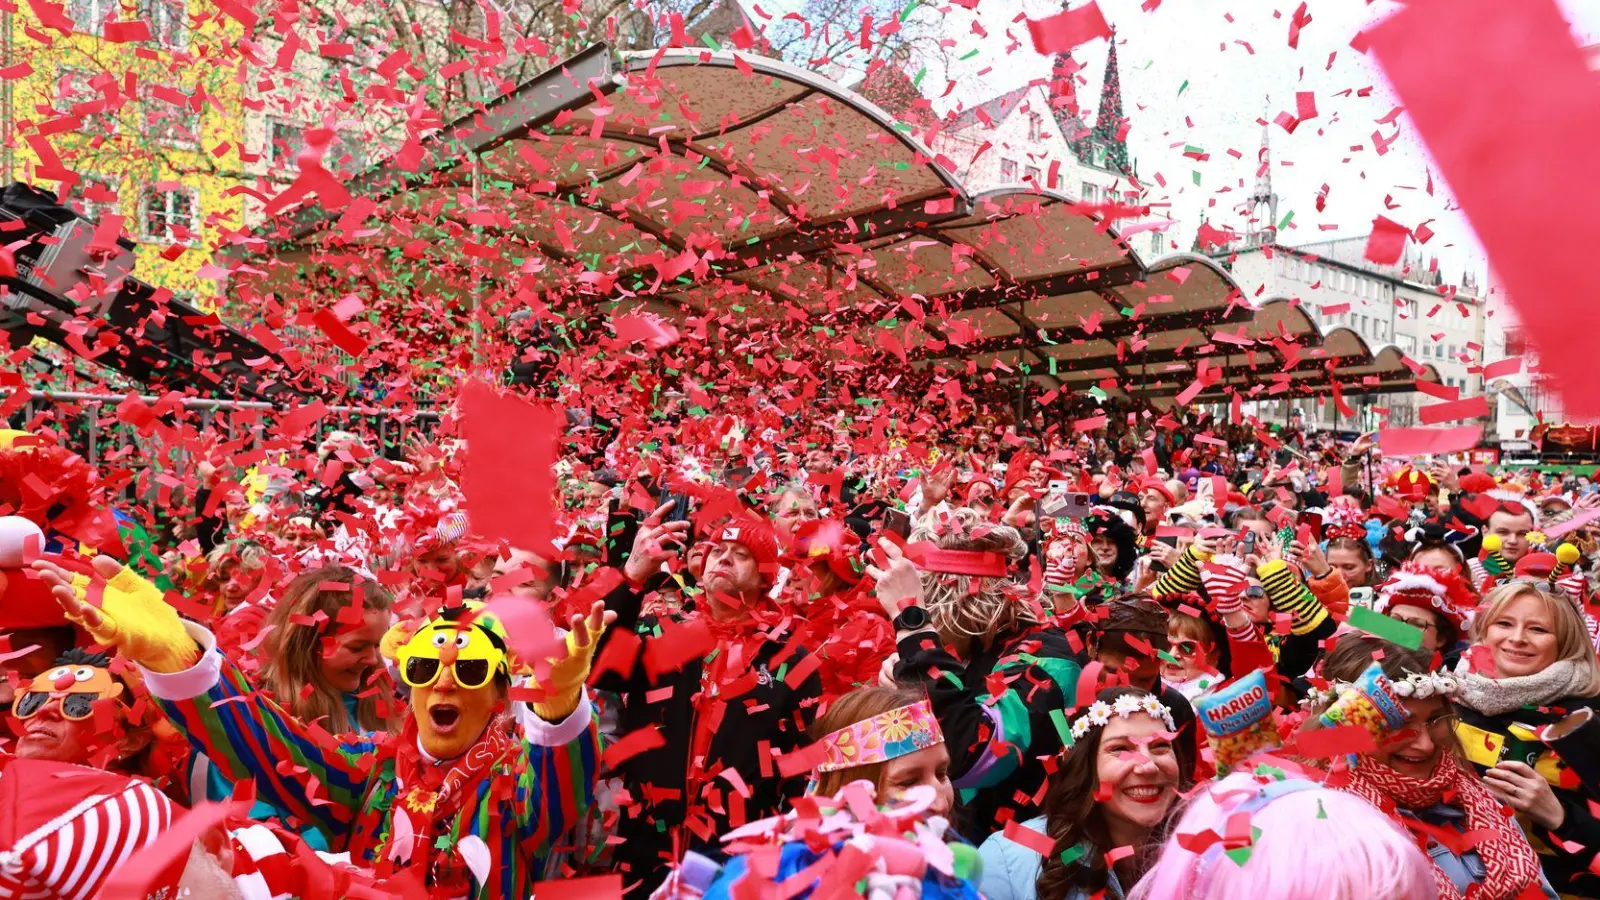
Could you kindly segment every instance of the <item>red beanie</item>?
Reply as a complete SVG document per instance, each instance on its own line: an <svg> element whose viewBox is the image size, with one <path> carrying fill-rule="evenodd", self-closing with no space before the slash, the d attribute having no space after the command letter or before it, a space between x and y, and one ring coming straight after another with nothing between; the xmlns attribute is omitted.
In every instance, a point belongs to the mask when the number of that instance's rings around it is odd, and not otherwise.
<svg viewBox="0 0 1600 900"><path fill-rule="evenodd" d="M769 522L753 515L746 514L735 517L721 527L716 536L718 542L730 541L744 546L756 560L763 574L770 576L775 572L779 557L779 545L776 533Z"/></svg>

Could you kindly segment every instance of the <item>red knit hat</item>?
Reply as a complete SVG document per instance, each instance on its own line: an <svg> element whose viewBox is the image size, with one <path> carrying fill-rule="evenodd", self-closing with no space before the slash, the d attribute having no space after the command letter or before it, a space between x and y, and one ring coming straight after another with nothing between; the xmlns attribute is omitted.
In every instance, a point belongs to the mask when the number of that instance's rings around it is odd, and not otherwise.
<svg viewBox="0 0 1600 900"><path fill-rule="evenodd" d="M744 546L756 560L763 574L770 578L775 572L779 558L779 543L776 533L768 521L749 514L743 514L732 519L718 529L714 539L719 542L733 542Z"/></svg>
<svg viewBox="0 0 1600 900"><path fill-rule="evenodd" d="M1483 472L1473 472L1459 478L1459 484L1460 490L1467 493L1486 493L1499 487L1498 482L1490 474Z"/></svg>
<svg viewBox="0 0 1600 900"><path fill-rule="evenodd" d="M1407 561L1400 571L1395 573L1378 588L1373 610L1385 614L1398 607L1408 606L1436 613L1443 617L1455 631L1441 636L1452 642L1466 624L1468 616L1476 603L1467 584L1457 572Z"/></svg>

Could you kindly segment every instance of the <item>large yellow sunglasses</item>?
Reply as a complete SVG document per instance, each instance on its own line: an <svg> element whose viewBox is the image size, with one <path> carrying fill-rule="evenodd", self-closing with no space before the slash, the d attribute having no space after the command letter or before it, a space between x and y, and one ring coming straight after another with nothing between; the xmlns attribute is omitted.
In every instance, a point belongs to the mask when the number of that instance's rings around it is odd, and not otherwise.
<svg viewBox="0 0 1600 900"><path fill-rule="evenodd" d="M412 688L424 688L436 683L443 669L443 656L454 648L454 661L451 666L453 679L460 687L468 689L480 688L489 683L497 672L507 670L506 653L480 628L471 625L461 629L451 622L436 622L422 628L395 654L402 681Z"/></svg>

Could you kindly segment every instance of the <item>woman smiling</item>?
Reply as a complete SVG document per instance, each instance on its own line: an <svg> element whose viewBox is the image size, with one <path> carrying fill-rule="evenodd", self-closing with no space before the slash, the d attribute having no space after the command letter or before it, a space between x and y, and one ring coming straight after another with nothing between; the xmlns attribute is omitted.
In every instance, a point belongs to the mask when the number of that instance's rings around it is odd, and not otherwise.
<svg viewBox="0 0 1600 900"><path fill-rule="evenodd" d="M1074 718L1072 729L1075 741L1053 775L1044 802L1046 815L1023 822L1021 826L1046 835L1054 847L1044 856L997 833L980 847L985 865L981 891L990 900L1078 900L1095 897L1117 900L1141 877L1163 835L1160 831L1181 791L1189 787L1172 742L1175 729L1169 713L1152 694L1135 688L1119 687L1102 690L1093 704Z"/></svg>
<svg viewBox="0 0 1600 900"><path fill-rule="evenodd" d="M1558 758L1538 738L1534 731L1579 708L1595 708L1600 690L1600 665L1578 609L1564 596L1551 592L1543 581L1512 581L1489 592L1475 617L1469 634L1473 645L1459 666L1460 688L1454 699L1461 717L1458 733L1469 761L1484 771L1484 784L1520 815L1541 855L1545 873L1562 896L1600 896L1600 877L1588 870L1600 847L1600 825L1580 788L1561 788L1565 771Z"/></svg>
<svg viewBox="0 0 1600 900"><path fill-rule="evenodd" d="M1357 757L1340 787L1369 801L1426 845L1441 900L1457 900L1462 897L1507 900L1525 896L1531 886L1543 892L1531 896L1555 897L1541 881L1538 858L1517 824L1508 822L1499 799L1479 780L1459 756L1460 748L1454 733L1456 715L1448 699L1459 689L1459 679L1427 671L1430 654L1406 649L1371 636L1343 635L1325 660L1322 673L1332 684L1333 697L1350 688L1376 660L1391 683L1408 715L1404 724L1378 741L1375 749Z"/></svg>

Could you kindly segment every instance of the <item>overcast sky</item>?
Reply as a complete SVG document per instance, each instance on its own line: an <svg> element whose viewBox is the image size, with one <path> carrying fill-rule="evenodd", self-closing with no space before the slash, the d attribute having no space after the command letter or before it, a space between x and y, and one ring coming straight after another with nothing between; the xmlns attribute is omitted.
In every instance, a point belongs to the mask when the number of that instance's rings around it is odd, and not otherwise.
<svg viewBox="0 0 1600 900"><path fill-rule="evenodd" d="M1186 251L1203 214L1215 225L1240 225L1235 209L1253 185L1262 119L1294 109L1296 91L1314 91L1319 116L1289 134L1276 125L1270 126L1274 189L1280 198L1279 215L1294 214L1291 228L1279 236L1290 244L1368 233L1373 216L1381 213L1409 227L1430 219L1435 235L1424 249L1439 257L1447 281L1457 281L1465 267L1484 275L1488 268L1463 216L1452 209L1447 187L1435 171L1433 197L1425 193L1429 161L1407 117L1378 125L1398 104L1373 60L1348 47L1353 36L1399 8L1386 0L1310 0L1311 23L1302 30L1298 50L1288 47L1289 22L1299 0L1164 0L1154 12L1141 11L1141 0L1098 0L1107 20L1117 28L1126 116L1131 119L1130 144L1141 178L1152 183L1159 172L1182 229L1175 237ZM1049 60L1035 52L1020 13L1039 18L1061 9L1059 0L979 0L975 13L952 7L940 30L954 44L955 55L980 51L948 72L958 85L947 98L934 101L941 111L959 101L971 104L1049 74ZM1093 115L1104 70L1107 42L1098 40L1080 47L1075 57L1087 66L1082 97L1086 117ZM1600 43L1600 0L1559 0L1581 43ZM925 93L936 96L944 90L946 73L930 68L921 86ZM1383 157L1374 152L1373 131L1394 142ZM1186 145L1202 148L1210 159L1201 163L1183 156ZM1324 183L1328 186L1326 209L1319 215L1314 202ZM982 40L971 30L974 17L990 36Z"/></svg>

